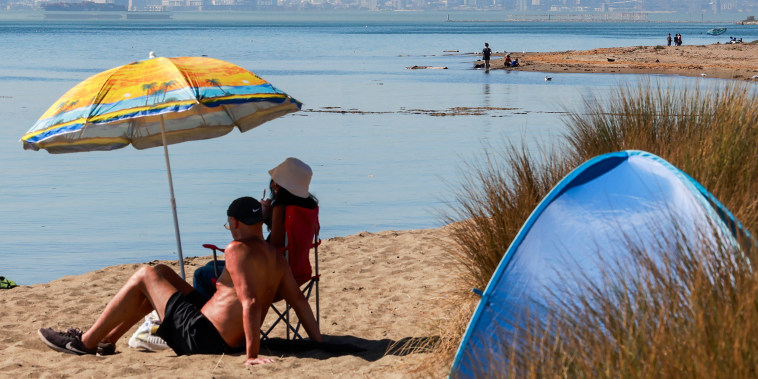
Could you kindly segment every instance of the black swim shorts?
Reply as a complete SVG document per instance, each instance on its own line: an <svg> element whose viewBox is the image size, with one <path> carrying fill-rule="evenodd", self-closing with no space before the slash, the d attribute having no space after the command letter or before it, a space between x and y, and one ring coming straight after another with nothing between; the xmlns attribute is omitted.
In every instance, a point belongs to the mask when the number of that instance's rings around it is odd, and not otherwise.
<svg viewBox="0 0 758 379"><path fill-rule="evenodd" d="M178 292L174 293L167 302L164 318L156 334L165 340L177 355L204 354L216 354L227 353L231 350L213 325L200 311L204 301L198 292L194 291L185 296Z"/></svg>

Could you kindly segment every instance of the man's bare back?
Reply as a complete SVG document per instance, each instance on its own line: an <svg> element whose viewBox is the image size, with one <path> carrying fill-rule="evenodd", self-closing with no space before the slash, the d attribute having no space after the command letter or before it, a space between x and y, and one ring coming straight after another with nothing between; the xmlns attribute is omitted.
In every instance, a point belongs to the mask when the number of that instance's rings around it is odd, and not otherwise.
<svg viewBox="0 0 758 379"><path fill-rule="evenodd" d="M283 256L279 254L266 242L257 238L249 238L243 241L233 241L226 247L225 252L227 262L225 268L216 283L216 291L214 295L205 305L201 311L214 325L226 342L231 346L235 347L244 344L244 331L243 324L239 322L243 317L242 304L239 298L229 270L237 269L245 272L247 276L255 279L255 284L249 288L251 297L259 305L260 320L264 320L270 305L274 299L288 267L287 263ZM248 292L244 288L240 292Z"/></svg>
<svg viewBox="0 0 758 379"><path fill-rule="evenodd" d="M285 259L262 238L262 214L260 202L246 196L234 201L227 212L229 228L234 239L225 249L226 265L217 283L217 290L213 297L206 303L201 312L215 327L226 343L230 346L240 346L244 336L247 357L246 364L262 364L271 360L257 359L260 345L260 328L269 307L276 297L284 299L291 305L309 336L319 342L323 340L309 304L301 292Z"/></svg>

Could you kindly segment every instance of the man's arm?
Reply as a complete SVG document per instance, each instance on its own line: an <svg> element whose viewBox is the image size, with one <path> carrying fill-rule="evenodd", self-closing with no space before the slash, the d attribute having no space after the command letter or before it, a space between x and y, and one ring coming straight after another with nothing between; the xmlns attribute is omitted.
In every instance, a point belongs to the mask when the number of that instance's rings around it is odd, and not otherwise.
<svg viewBox="0 0 758 379"><path fill-rule="evenodd" d="M309 303L299 288L288 265L280 286L280 294L292 307L310 338L314 341L322 343L323 339Z"/></svg>
<svg viewBox="0 0 758 379"><path fill-rule="evenodd" d="M274 360L268 359L262 359L258 358L260 343L261 305L257 298L258 294L257 282L254 279L257 270L249 270L253 272L246 272L245 267L248 259L247 254L248 247L241 243L234 241L228 245L225 250L226 262L226 268L229 272L234 286L235 291L242 307L242 320L246 342L246 365L250 365L267 363Z"/></svg>

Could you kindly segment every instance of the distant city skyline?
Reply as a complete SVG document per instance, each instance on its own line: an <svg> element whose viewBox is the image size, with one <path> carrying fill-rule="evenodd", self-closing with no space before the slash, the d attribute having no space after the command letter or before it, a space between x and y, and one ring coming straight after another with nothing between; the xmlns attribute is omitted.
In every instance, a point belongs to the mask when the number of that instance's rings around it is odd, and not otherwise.
<svg viewBox="0 0 758 379"><path fill-rule="evenodd" d="M254 10L258 9L305 10L311 9L362 10L492 10L522 12L539 11L587 13L608 12L684 12L717 13L752 12L758 11L758 0L92 0L93 2L103 4L116 4L131 10L178 10L224 10L241 9ZM0 0L0 9L41 9L45 4L63 2L76 3L82 0Z"/></svg>

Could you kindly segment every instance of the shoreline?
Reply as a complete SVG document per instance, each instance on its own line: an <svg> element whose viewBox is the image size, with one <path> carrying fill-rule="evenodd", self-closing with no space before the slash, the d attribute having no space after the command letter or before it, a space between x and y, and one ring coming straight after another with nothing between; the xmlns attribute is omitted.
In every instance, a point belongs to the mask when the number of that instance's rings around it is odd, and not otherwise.
<svg viewBox="0 0 758 379"><path fill-rule="evenodd" d="M492 54L501 58L491 59L491 69L498 69L553 73L601 73L673 75L744 80L752 81L758 79L758 45L754 42L749 43L698 45L666 46L662 45L602 48L579 51L574 50L555 52L510 52L511 59L518 59L521 66L512 68L503 66L505 53ZM474 65L483 64L479 59Z"/></svg>

